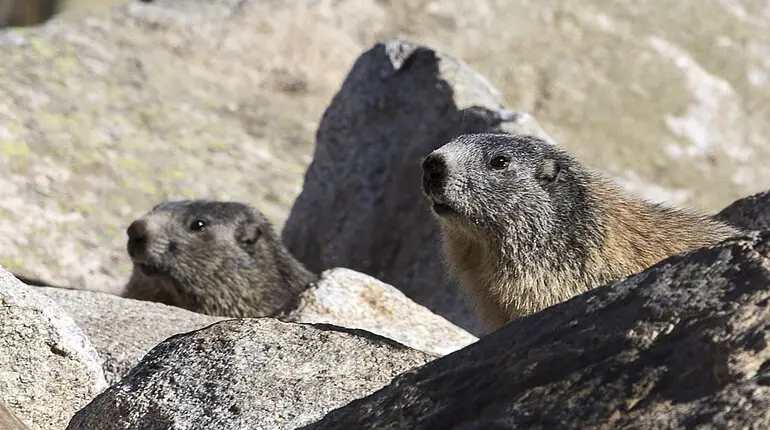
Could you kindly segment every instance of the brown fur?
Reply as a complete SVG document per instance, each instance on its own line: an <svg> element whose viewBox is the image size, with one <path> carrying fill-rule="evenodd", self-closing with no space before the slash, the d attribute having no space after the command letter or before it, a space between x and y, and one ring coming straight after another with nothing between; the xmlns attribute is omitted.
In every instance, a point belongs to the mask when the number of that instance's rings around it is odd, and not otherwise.
<svg viewBox="0 0 770 430"><path fill-rule="evenodd" d="M589 169L560 149L530 136L463 135L434 152L446 162L445 178L427 180L424 186L429 199L453 207L453 212L438 214L447 264L473 299L479 316L489 332L499 328L510 320L536 312L598 286L643 270L665 258L688 250L711 245L741 232L737 229L707 216L644 201L624 191L602 176ZM512 156L510 172L485 172L476 158L493 157L498 149ZM542 172L544 160L555 160L561 169L552 181L533 178L533 172ZM494 181L481 175L500 175Z"/></svg>

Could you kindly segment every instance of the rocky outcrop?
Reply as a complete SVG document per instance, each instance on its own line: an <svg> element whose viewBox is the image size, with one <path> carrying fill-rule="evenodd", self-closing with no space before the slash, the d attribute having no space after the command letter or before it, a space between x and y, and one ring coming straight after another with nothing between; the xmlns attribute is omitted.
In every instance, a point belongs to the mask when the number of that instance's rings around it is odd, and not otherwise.
<svg viewBox="0 0 770 430"><path fill-rule="evenodd" d="M474 342L477 338L408 298L397 289L367 275L346 268L335 268L322 273L318 281L300 295L293 310L282 316L281 320L308 323L326 323L353 329L362 329L393 340L415 349L434 354L443 355L453 352Z"/></svg>
<svg viewBox="0 0 770 430"><path fill-rule="evenodd" d="M39 290L59 304L85 333L98 352L102 368L108 384L113 384L119 380L140 361L143 356L159 343L172 336L202 328L227 318L205 315L162 304L122 298L114 295L96 292L71 290L51 287L38 287Z"/></svg>
<svg viewBox="0 0 770 430"><path fill-rule="evenodd" d="M365 330L388 338L418 350L432 354L445 355L476 341L475 337L412 301L395 288L368 276L348 269L338 268L324 272L320 279L298 297L292 310L279 317L282 321L306 323L327 323L351 329ZM98 352L105 376L109 384L117 382L157 344L174 335L200 329L228 318L205 315L162 304L128 299L105 293L72 290L50 287L38 287L37 289L56 301L84 331Z"/></svg>
<svg viewBox="0 0 770 430"><path fill-rule="evenodd" d="M81 329L75 323L57 304L33 288L22 283L4 269L0 268L0 351L0 398L14 415L33 429L62 429L74 412L86 404L107 386L96 351Z"/></svg>
<svg viewBox="0 0 770 430"><path fill-rule="evenodd" d="M519 319L467 348L399 376L389 386L334 411L303 429L374 428L434 429L581 428L607 429L692 428L703 426L718 428L767 428L770 424L770 345L770 232L766 231L728 240L720 244L669 258L643 272L592 291L528 317Z"/></svg>
<svg viewBox="0 0 770 430"><path fill-rule="evenodd" d="M359 48L349 36L316 15L303 22L310 12L301 0L287 2L182 0L146 2L125 0L120 6L87 8L84 3L118 3L114 0L68 0L66 9L74 9L34 28L0 30L0 180L0 263L10 271L51 284L116 293L126 283L132 267L125 253L125 231L132 220L167 198L205 198L242 201L256 205L279 229L301 187L302 174L309 160L314 129L328 97L325 92L327 79L337 85ZM332 56L340 64L319 69L316 57Z"/></svg>
<svg viewBox="0 0 770 430"><path fill-rule="evenodd" d="M765 230L770 229L770 190L768 190L737 200L725 208L716 215L719 218L742 228L750 230Z"/></svg>
<svg viewBox="0 0 770 430"><path fill-rule="evenodd" d="M268 318L223 321L201 330L172 337L153 348L125 378L102 393L72 418L67 430L105 430L130 428L153 429L181 428L252 429L292 429L316 420L329 411L386 385L395 375L425 363L433 357L367 332L341 329L332 326L285 323Z"/></svg>
<svg viewBox="0 0 770 430"><path fill-rule="evenodd" d="M467 297L460 293L456 282L446 277L441 255L438 228L420 189L420 159L459 133L498 130L538 130L537 124L530 116L506 110L499 94L485 78L457 60L427 47L404 41L392 40L377 44L359 57L320 121L313 160L306 172L304 186L291 211L282 233L284 242L293 254L311 270L318 271L334 267L347 267L370 275L398 288L411 298L468 331L477 332L478 325Z"/></svg>

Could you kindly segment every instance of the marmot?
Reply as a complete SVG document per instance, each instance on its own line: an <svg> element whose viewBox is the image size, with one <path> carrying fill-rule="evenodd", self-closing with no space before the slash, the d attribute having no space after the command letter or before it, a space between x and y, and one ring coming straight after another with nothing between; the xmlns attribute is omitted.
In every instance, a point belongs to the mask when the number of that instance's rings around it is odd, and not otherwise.
<svg viewBox="0 0 770 430"><path fill-rule="evenodd" d="M684 251L714 244L739 233L738 229L708 216L645 201L626 192L601 175L589 169L561 148L533 136L485 133L461 135L429 154L422 162L422 186L440 226L446 263L474 302L478 316L489 331L498 329L510 320L536 312L605 283L641 271L667 257Z"/></svg>
<svg viewBox="0 0 770 430"><path fill-rule="evenodd" d="M146 214L131 223L127 230L127 251L133 262L133 271L123 293L123 297L159 302L214 316L239 317L274 316L295 299L317 276L308 270L290 254L262 213L250 206L242 203L205 200L163 201Z"/></svg>

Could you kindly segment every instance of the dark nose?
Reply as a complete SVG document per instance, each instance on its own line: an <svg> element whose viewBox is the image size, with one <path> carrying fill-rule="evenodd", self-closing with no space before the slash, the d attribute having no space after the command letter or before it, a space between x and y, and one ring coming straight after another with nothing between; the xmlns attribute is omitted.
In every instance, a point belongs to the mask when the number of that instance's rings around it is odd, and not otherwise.
<svg viewBox="0 0 770 430"><path fill-rule="evenodd" d="M427 191L433 187L441 185L446 175L446 165L443 156L431 152L424 160L422 164L423 176L423 188Z"/></svg>
<svg viewBox="0 0 770 430"><path fill-rule="evenodd" d="M134 257L146 244L148 234L147 223L143 220L136 220L130 224L127 230L128 240L127 245L127 249L129 256Z"/></svg>

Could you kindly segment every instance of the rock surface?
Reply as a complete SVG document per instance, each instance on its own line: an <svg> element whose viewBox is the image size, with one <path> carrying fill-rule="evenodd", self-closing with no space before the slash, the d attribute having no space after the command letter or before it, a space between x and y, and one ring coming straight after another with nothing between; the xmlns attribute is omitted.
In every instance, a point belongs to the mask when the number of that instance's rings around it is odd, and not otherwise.
<svg viewBox="0 0 770 430"><path fill-rule="evenodd" d="M476 333L478 325L468 298L458 290L457 282L445 278L437 224L422 194L420 162L422 157L460 133L499 130L536 129L537 124L532 118L506 110L497 91L483 77L455 59L426 47L405 41L391 40L376 45L358 59L321 120L313 160L305 176L304 186L291 211L282 233L283 239L290 251L310 269L317 272L334 267L347 267L370 275L398 288L414 300L467 330Z"/></svg>
<svg viewBox="0 0 770 430"><path fill-rule="evenodd" d="M367 275L346 268L335 268L322 273L320 279L300 296L295 309L280 318L285 321L308 323L326 323L353 329L365 330L396 341L417 350L439 355L445 355L475 342L477 338L422 306L417 304L393 287Z"/></svg>
<svg viewBox="0 0 770 430"><path fill-rule="evenodd" d="M749 230L765 230L770 229L770 189L738 200L737 200L718 213L717 217L725 221Z"/></svg>
<svg viewBox="0 0 770 430"><path fill-rule="evenodd" d="M467 348L399 376L389 386L334 411L304 429L371 428L426 429L588 428L597 429L706 428L770 428L770 249L770 230L728 240L719 245L672 257L639 274L602 287L528 317L516 320Z"/></svg>
<svg viewBox="0 0 770 430"><path fill-rule="evenodd" d="M332 326L285 323L268 318L223 321L198 331L173 337L158 345L122 380L108 389L75 415L68 426L68 430L104 430L134 428L156 430L172 428L261 429L292 429L316 420L330 410L371 392L387 384L395 375L429 361L430 356L366 332L338 330Z"/></svg>
<svg viewBox="0 0 770 430"><path fill-rule="evenodd" d="M69 290L51 287L36 287L60 305L83 330L98 352L105 378L110 385L118 381L141 360L143 356L159 343L171 336L195 330L226 319L192 312L183 309L162 304L122 298L114 295L96 292Z"/></svg>
<svg viewBox="0 0 770 430"><path fill-rule="evenodd" d="M83 332L67 314L53 301L32 287L25 285L4 269L0 268L0 362L0 398L15 416L33 429L62 429L73 414L106 387L105 379L95 350Z"/></svg>

